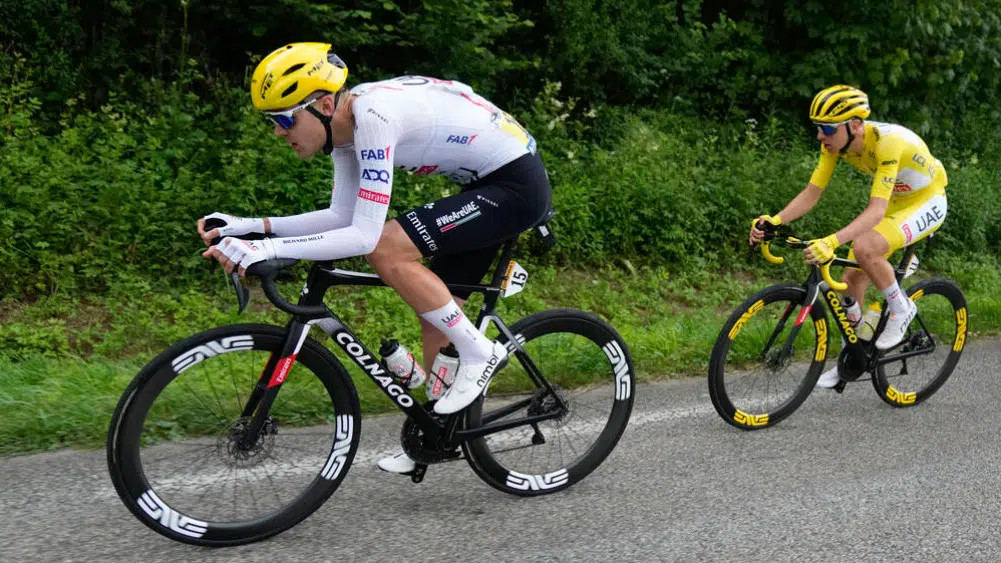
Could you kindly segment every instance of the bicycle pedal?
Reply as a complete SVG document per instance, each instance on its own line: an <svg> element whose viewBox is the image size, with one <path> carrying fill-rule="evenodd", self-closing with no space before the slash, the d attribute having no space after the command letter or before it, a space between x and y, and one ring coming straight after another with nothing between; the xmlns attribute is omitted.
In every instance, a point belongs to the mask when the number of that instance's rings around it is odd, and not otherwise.
<svg viewBox="0 0 1001 563"><path fill-rule="evenodd" d="M417 484L422 482L428 466L426 464L422 464L418 463L413 471L409 472L408 475L410 476L413 483Z"/></svg>

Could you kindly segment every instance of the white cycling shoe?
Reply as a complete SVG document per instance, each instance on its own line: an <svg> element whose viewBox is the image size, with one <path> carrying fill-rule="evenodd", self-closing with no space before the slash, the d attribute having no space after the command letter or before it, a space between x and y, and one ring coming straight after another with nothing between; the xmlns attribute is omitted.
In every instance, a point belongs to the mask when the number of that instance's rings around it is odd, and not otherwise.
<svg viewBox="0 0 1001 563"><path fill-rule="evenodd" d="M476 363L462 363L461 358L455 380L444 396L435 403L433 411L438 414L450 414L460 411L474 402L486 389L492 377L506 362L508 353L505 346L497 342L492 342L492 354L486 359Z"/></svg>
<svg viewBox="0 0 1001 563"><path fill-rule="evenodd" d="M416 469L416 462L408 457L403 451L396 454L388 456L378 460L377 465L379 469L387 472L408 475Z"/></svg>
<svg viewBox="0 0 1001 563"><path fill-rule="evenodd" d="M836 386L840 380L840 377L836 366L820 375L816 383L816 387L821 388L832 388Z"/></svg>
<svg viewBox="0 0 1001 563"><path fill-rule="evenodd" d="M909 309L907 313L900 315L895 314L891 312L884 328L876 342L876 348L882 351L890 349L900 343L903 339L906 333L907 328L916 315L917 309L915 304L908 297L907 302Z"/></svg>

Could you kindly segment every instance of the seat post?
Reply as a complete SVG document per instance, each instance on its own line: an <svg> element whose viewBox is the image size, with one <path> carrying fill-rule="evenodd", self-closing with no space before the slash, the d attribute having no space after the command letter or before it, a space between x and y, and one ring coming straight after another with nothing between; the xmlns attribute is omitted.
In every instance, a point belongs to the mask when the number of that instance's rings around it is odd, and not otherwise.
<svg viewBox="0 0 1001 563"><path fill-rule="evenodd" d="M499 288L507 269L507 265L510 261L516 248L517 236L504 243L501 250L500 257L493 275L490 286L494 288ZM500 296L500 291L489 291L484 293L484 300L477 323L478 327L484 316L494 313L497 301Z"/></svg>
<svg viewBox="0 0 1001 563"><path fill-rule="evenodd" d="M505 242L502 247L499 259L490 285L498 288L506 272L506 268L512 257L516 248L517 236Z"/></svg>

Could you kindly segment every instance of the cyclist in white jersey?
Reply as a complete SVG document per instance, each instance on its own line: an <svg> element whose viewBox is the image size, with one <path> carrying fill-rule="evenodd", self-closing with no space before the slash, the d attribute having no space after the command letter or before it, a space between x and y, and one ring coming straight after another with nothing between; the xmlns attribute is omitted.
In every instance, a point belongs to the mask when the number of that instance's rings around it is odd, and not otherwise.
<svg viewBox="0 0 1001 563"><path fill-rule="evenodd" d="M228 273L237 268L241 275L254 262L278 258L329 260L364 255L374 269L420 315L425 371L438 350L452 341L461 359L454 385L433 406L438 414L456 413L475 401L508 355L504 346L485 338L459 308L470 293L451 294L442 280L467 284L480 282L503 242L538 223L551 209L550 186L533 138L511 117L462 83L419 76L406 76L344 89L348 68L324 43L296 43L277 49L262 60L254 72L250 89L254 106L274 120L274 130L303 160L321 152L332 155L334 172L331 207L294 216L247 218L215 213L198 220L198 232L207 243L219 236L228 237L202 254L219 261ZM441 175L465 185L460 193L420 206L386 222L395 168L421 175ZM402 474L413 470L415 462L400 454L379 461L380 468ZM229 237L266 232L273 237L250 241ZM224 219L226 226L205 231L205 219ZM431 258L430 270L420 262L423 257Z"/></svg>

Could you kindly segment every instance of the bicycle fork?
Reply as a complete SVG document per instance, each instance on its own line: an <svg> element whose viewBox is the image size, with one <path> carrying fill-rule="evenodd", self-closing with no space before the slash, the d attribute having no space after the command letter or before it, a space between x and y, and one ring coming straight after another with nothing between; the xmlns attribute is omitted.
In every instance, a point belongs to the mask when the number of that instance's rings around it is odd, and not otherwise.
<svg viewBox="0 0 1001 563"><path fill-rule="evenodd" d="M784 329L794 309L794 304L789 304L764 346L759 357L760 361L774 362L775 368L779 366L785 358L790 358L793 352L794 343L803 324L810 315L810 313L819 293L819 272L815 269L806 283L807 294L801 305L800 310L789 333L784 342L780 353L772 360L768 361L768 354L778 337Z"/></svg>
<svg viewBox="0 0 1001 563"><path fill-rule="evenodd" d="M273 423L269 424L271 407L278 393L280 387L289 373L304 342L309 333L309 325L293 319L287 326L288 331L278 357L272 352L241 414L241 420L253 416L249 424L242 429L237 445L241 450L250 450L255 446L264 428L274 433Z"/></svg>

